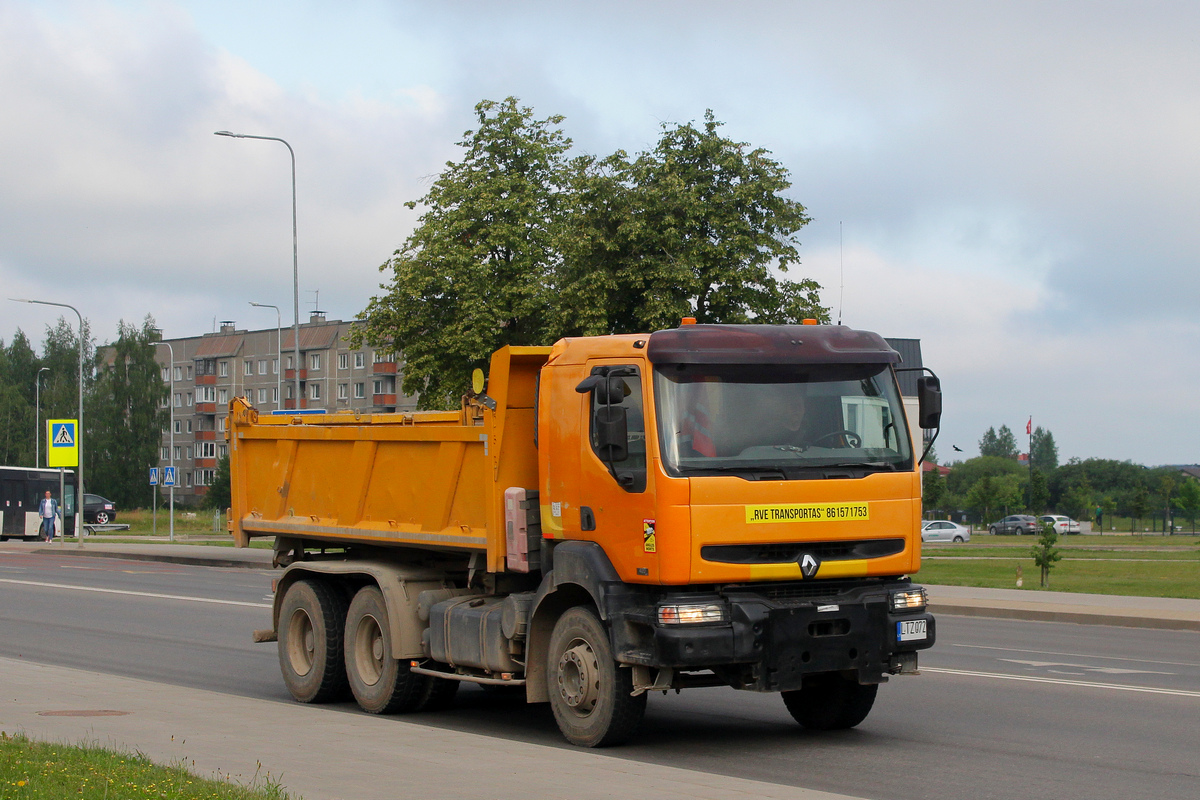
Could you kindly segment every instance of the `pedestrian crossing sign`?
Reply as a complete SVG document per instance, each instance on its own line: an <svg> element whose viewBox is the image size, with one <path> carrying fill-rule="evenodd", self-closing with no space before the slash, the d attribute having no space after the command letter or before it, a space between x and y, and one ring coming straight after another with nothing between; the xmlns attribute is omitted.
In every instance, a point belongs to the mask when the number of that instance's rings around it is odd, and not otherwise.
<svg viewBox="0 0 1200 800"><path fill-rule="evenodd" d="M163 468L163 478L162 485L169 487L176 485L176 468L173 466L168 466Z"/></svg>
<svg viewBox="0 0 1200 800"><path fill-rule="evenodd" d="M47 420L48 449L47 447L48 467L78 467L78 437L77 420L73 419Z"/></svg>

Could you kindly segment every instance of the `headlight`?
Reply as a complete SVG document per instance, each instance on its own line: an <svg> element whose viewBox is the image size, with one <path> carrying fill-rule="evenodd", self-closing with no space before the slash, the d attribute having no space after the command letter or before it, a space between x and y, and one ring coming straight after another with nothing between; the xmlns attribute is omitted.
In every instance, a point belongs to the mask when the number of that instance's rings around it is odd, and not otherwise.
<svg viewBox="0 0 1200 800"><path fill-rule="evenodd" d="M927 596L924 587L916 587L896 592L892 594L892 611L906 611L923 609L927 604Z"/></svg>
<svg viewBox="0 0 1200 800"><path fill-rule="evenodd" d="M679 604L663 605L658 608L658 620L660 624L666 625L727 622L729 618L726 605L718 603L696 603L694 604Z"/></svg>

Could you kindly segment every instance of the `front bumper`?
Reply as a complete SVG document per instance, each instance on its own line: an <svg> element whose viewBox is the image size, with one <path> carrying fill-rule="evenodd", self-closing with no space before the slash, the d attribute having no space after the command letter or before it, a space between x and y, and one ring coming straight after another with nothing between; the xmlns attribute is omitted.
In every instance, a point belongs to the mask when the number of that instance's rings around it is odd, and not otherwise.
<svg viewBox="0 0 1200 800"><path fill-rule="evenodd" d="M740 688L762 691L785 691L799 688L804 675L825 672L854 672L861 683L886 682L888 674L900 672L902 662L912 663L914 652L931 647L936 641L935 619L923 610L892 612L891 593L914 587L907 581L877 581L869 582L819 584L815 582L729 587L713 594L666 594L658 603L695 602L714 597L727 604L729 612L727 622L684 625L660 625L655 609L630 608L613 616L614 646L621 662L685 672L711 670L725 682ZM907 621L924 621L924 638L901 640L898 624ZM907 637L921 624L905 626Z"/></svg>

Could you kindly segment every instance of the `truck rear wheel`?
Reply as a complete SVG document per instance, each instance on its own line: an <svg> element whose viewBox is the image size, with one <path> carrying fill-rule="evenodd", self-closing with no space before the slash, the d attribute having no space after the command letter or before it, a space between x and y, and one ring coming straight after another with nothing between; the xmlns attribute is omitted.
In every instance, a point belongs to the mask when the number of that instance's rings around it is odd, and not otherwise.
<svg viewBox="0 0 1200 800"><path fill-rule="evenodd" d="M351 690L360 707L369 713L383 714L414 710L423 698L427 685L425 677L410 672L408 662L394 658L387 609L381 592L374 584L359 589L350 604L345 627L345 667Z"/></svg>
<svg viewBox="0 0 1200 800"><path fill-rule="evenodd" d="M288 587L280 608L277 647L284 682L292 696L299 702L316 703L340 700L346 695L347 682L342 655L343 631L347 605L344 596L334 587L320 580L301 579Z"/></svg>
<svg viewBox="0 0 1200 800"><path fill-rule="evenodd" d="M878 684L863 685L836 673L805 676L801 689L782 693L785 705L795 720L808 730L837 730L855 727L867 717L873 705L878 689Z"/></svg>
<svg viewBox="0 0 1200 800"><path fill-rule="evenodd" d="M607 633L595 613L585 607L575 607L566 611L555 625L549 643L548 668L550 703L559 728L568 741L576 745L590 747L610 746L626 742L634 735L644 715L647 695L632 696L632 675L629 669L621 668L614 660Z"/></svg>

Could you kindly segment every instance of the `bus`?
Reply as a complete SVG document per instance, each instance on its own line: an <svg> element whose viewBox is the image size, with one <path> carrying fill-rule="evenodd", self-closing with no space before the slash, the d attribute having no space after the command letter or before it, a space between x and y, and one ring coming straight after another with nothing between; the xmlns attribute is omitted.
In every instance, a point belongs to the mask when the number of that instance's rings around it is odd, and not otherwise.
<svg viewBox="0 0 1200 800"><path fill-rule="evenodd" d="M59 500L61 517L58 535L74 535L76 506L75 497L75 473L71 470L0 466L0 542L11 538L36 539L40 533L39 502L47 491L51 491L51 496ZM60 497L60 472L65 486L64 497Z"/></svg>

